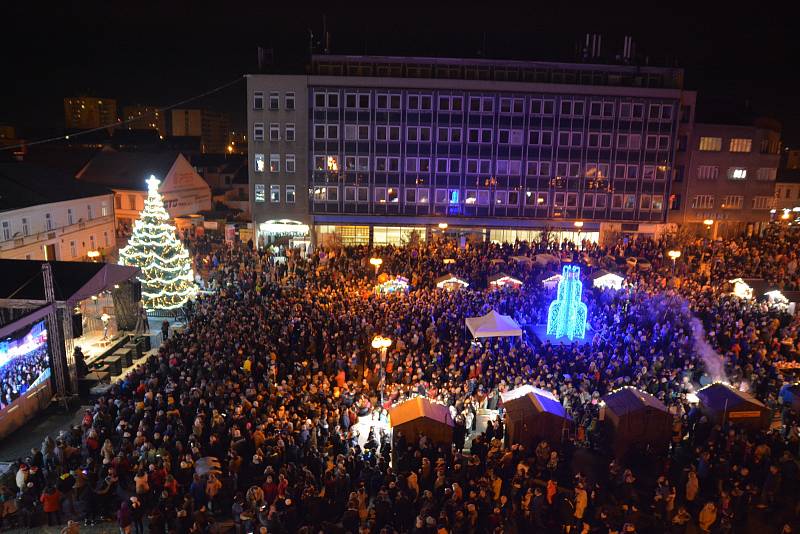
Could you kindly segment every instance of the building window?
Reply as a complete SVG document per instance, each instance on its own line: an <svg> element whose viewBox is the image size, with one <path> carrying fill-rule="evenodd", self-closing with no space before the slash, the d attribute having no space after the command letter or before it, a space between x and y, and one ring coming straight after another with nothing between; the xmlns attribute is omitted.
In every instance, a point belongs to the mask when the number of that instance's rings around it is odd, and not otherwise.
<svg viewBox="0 0 800 534"><path fill-rule="evenodd" d="M104 242L104 247L108 248L110 245L109 236L107 231L105 231L103 232Z"/></svg>
<svg viewBox="0 0 800 534"><path fill-rule="evenodd" d="M728 179L733 180L745 180L747 177L747 169L742 167L730 167L728 170Z"/></svg>
<svg viewBox="0 0 800 534"><path fill-rule="evenodd" d="M651 210L659 212L663 210L663 199L664 199L663 195L653 195L651 202Z"/></svg>
<svg viewBox="0 0 800 534"><path fill-rule="evenodd" d="M280 123L270 123L269 130L269 137L270 141L280 141Z"/></svg>
<svg viewBox="0 0 800 534"><path fill-rule="evenodd" d="M70 225L74 224L74 217L72 208L68 208L67 211L67 217L68 225Z"/></svg>
<svg viewBox="0 0 800 534"><path fill-rule="evenodd" d="M294 110L295 108L295 93L293 92L287 92L285 95L285 108L288 110Z"/></svg>
<svg viewBox="0 0 800 534"><path fill-rule="evenodd" d="M753 198L752 209L761 210L771 209L774 205L774 197L768 196L756 196Z"/></svg>
<svg viewBox="0 0 800 534"><path fill-rule="evenodd" d="M265 202L265 184L255 184L255 203L261 203Z"/></svg>
<svg viewBox="0 0 800 534"><path fill-rule="evenodd" d="M552 145L553 135L551 131L534 130L530 130L528 144L535 146L548 146Z"/></svg>
<svg viewBox="0 0 800 534"><path fill-rule="evenodd" d="M96 246L95 239L95 237L92 233L90 236L90 250L95 250Z"/></svg>
<svg viewBox="0 0 800 534"><path fill-rule="evenodd" d="M651 196L648 194L642 194L640 198L640 211L649 211L651 206Z"/></svg>
<svg viewBox="0 0 800 534"><path fill-rule="evenodd" d="M743 205L743 201L744 197L739 195L727 195L722 197L721 209L728 209L735 210L742 209Z"/></svg>
<svg viewBox="0 0 800 534"><path fill-rule="evenodd" d="M270 154L269 168L271 173L275 173L280 172L280 154Z"/></svg>
<svg viewBox="0 0 800 534"><path fill-rule="evenodd" d="M254 141L264 141L264 123L257 122L259 123L254 123L253 138Z"/></svg>
<svg viewBox="0 0 800 534"><path fill-rule="evenodd" d="M397 110L401 109L401 99L400 95L378 94L377 99L376 105L378 110Z"/></svg>
<svg viewBox="0 0 800 534"><path fill-rule="evenodd" d="M722 141L722 137L700 137L699 146L699 151L721 151Z"/></svg>
<svg viewBox="0 0 800 534"><path fill-rule="evenodd" d="M253 97L253 109L258 110L264 110L264 93L259 91L260 92L254 92Z"/></svg>
<svg viewBox="0 0 800 534"><path fill-rule="evenodd" d="M407 132L407 141L416 142L431 142L431 128L426 126L410 126L406 128Z"/></svg>
<svg viewBox="0 0 800 534"><path fill-rule="evenodd" d="M714 195L696 195L692 198L691 207L693 209L714 209Z"/></svg>
<svg viewBox="0 0 800 534"><path fill-rule="evenodd" d="M88 205L87 206L87 220L92 220L93 218L93 209L91 204L90 204Z"/></svg>
<svg viewBox="0 0 800 534"><path fill-rule="evenodd" d="M265 168L265 155L262 153L256 153L254 156L254 166L255 172L264 172Z"/></svg>
<svg viewBox="0 0 800 534"><path fill-rule="evenodd" d="M71 257L73 258L77 257L77 253L76 242L74 241L70 241L70 244L69 242Z"/></svg>
<svg viewBox="0 0 800 534"><path fill-rule="evenodd" d="M291 142L295 141L295 124L293 123L287 123L285 126L285 139L287 142Z"/></svg>
<svg viewBox="0 0 800 534"><path fill-rule="evenodd" d="M274 184L270 185L270 202L273 203L279 203L280 201L280 185L277 185Z"/></svg>
<svg viewBox="0 0 800 534"><path fill-rule="evenodd" d="M579 100L562 100L560 106L560 112L561 116L569 116L582 117L584 114L584 102Z"/></svg>
<svg viewBox="0 0 800 534"><path fill-rule="evenodd" d="M108 207L106 202L102 202L101 205L101 216L104 217L109 215L109 212Z"/></svg>
<svg viewBox="0 0 800 534"><path fill-rule="evenodd" d="M50 213L46 213L45 216L45 226L47 231L51 231L53 229L53 225L52 218Z"/></svg>
<svg viewBox="0 0 800 534"><path fill-rule="evenodd" d="M635 209L636 205L636 195L632 194L624 194L624 200L623 209L627 210L631 210Z"/></svg>
<svg viewBox="0 0 800 534"><path fill-rule="evenodd" d="M279 108L279 93L277 92L270 92L269 99L269 109L272 110L278 110Z"/></svg>
<svg viewBox="0 0 800 534"><path fill-rule="evenodd" d="M772 181L776 180L777 169L773 168L759 168L757 172L757 179L763 181Z"/></svg>
<svg viewBox="0 0 800 534"><path fill-rule="evenodd" d="M752 139L748 138L730 138L729 151L732 152L736 152L747 153L751 152L752 146Z"/></svg>
<svg viewBox="0 0 800 534"><path fill-rule="evenodd" d="M118 194L116 194L114 199L115 201L115 208L118 209L122 209L122 195Z"/></svg>
<svg viewBox="0 0 800 534"><path fill-rule="evenodd" d="M294 173L296 170L296 160L294 154L286 154L285 158L285 169L287 173Z"/></svg>
<svg viewBox="0 0 800 534"><path fill-rule="evenodd" d="M28 236L30 232L28 220L27 218L23 217L22 220L22 228L23 236Z"/></svg>
<svg viewBox="0 0 800 534"><path fill-rule="evenodd" d="M11 239L11 235L10 224L8 221L4 221L3 220L2 225L3 241L7 241Z"/></svg>
<svg viewBox="0 0 800 534"><path fill-rule="evenodd" d="M345 107L353 109L369 109L370 105L370 94L355 94L351 93L345 95Z"/></svg>
<svg viewBox="0 0 800 534"><path fill-rule="evenodd" d="M417 204L417 188L405 188L405 204Z"/></svg>
<svg viewBox="0 0 800 534"><path fill-rule="evenodd" d="M718 178L719 172L719 167L712 165L699 165L697 168L697 178L703 180L713 180Z"/></svg>
<svg viewBox="0 0 800 534"><path fill-rule="evenodd" d="M290 204L294 204L296 195L295 185L285 185L285 192L286 196L285 199L286 203Z"/></svg>

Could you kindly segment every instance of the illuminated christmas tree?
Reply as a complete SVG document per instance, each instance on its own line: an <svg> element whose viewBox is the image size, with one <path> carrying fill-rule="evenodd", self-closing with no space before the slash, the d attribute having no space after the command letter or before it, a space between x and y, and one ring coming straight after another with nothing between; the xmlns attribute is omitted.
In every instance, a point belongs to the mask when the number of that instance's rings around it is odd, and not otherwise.
<svg viewBox="0 0 800 534"><path fill-rule="evenodd" d="M176 235L176 228L168 222L169 218L158 190L159 180L152 176L147 180L148 188L148 197L139 218L134 224L132 235L127 246L120 250L119 264L137 267L141 269L142 297L144 306L147 311L176 309L180 307L197 293L189 254Z"/></svg>

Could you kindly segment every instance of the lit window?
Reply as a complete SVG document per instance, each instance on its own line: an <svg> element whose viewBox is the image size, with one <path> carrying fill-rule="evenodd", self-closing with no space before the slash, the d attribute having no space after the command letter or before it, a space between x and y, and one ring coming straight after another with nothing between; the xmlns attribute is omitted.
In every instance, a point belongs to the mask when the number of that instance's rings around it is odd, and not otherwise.
<svg viewBox="0 0 800 534"><path fill-rule="evenodd" d="M265 184L255 184L255 202L260 203L265 202Z"/></svg>
<svg viewBox="0 0 800 534"><path fill-rule="evenodd" d="M280 185L278 185L272 184L274 185L270 185L270 202L273 203L279 203L280 201Z"/></svg>
<svg viewBox="0 0 800 534"><path fill-rule="evenodd" d="M699 151L720 151L722 144L722 137L700 137L699 146Z"/></svg>
<svg viewBox="0 0 800 534"><path fill-rule="evenodd" d="M728 170L728 178L732 180L745 180L747 177L747 169L740 167L730 167Z"/></svg>
<svg viewBox="0 0 800 534"><path fill-rule="evenodd" d="M270 154L270 159L269 164L270 172L275 173L280 172L280 154Z"/></svg>
<svg viewBox="0 0 800 534"><path fill-rule="evenodd" d="M265 168L265 155L262 153L256 153L254 156L254 166L256 172L264 172Z"/></svg>
<svg viewBox="0 0 800 534"><path fill-rule="evenodd" d="M729 148L730 152L738 152L747 153L751 151L752 145L752 139L748 138L731 138Z"/></svg>

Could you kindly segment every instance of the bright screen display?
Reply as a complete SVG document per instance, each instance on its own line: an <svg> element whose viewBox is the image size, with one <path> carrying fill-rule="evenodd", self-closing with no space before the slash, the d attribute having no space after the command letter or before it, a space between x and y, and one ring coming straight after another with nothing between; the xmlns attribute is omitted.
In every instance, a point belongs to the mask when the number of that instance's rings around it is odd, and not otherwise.
<svg viewBox="0 0 800 534"><path fill-rule="evenodd" d="M24 395L33 387L50 378L50 367L48 353L48 335L44 319L5 338L0 340L0 411L10 405L17 399Z"/></svg>

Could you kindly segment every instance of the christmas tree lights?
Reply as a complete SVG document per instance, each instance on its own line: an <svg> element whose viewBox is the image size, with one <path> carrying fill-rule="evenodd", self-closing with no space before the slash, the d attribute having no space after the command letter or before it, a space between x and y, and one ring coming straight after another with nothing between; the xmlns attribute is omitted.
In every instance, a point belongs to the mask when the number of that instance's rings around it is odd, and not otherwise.
<svg viewBox="0 0 800 534"><path fill-rule="evenodd" d="M168 222L169 218L158 190L159 180L152 176L147 180L148 188L148 197L139 218L134 224L132 235L127 246L120 250L119 264L141 268L141 276L143 305L147 311L176 309L180 307L197 293L189 254L177 237L175 227Z"/></svg>

